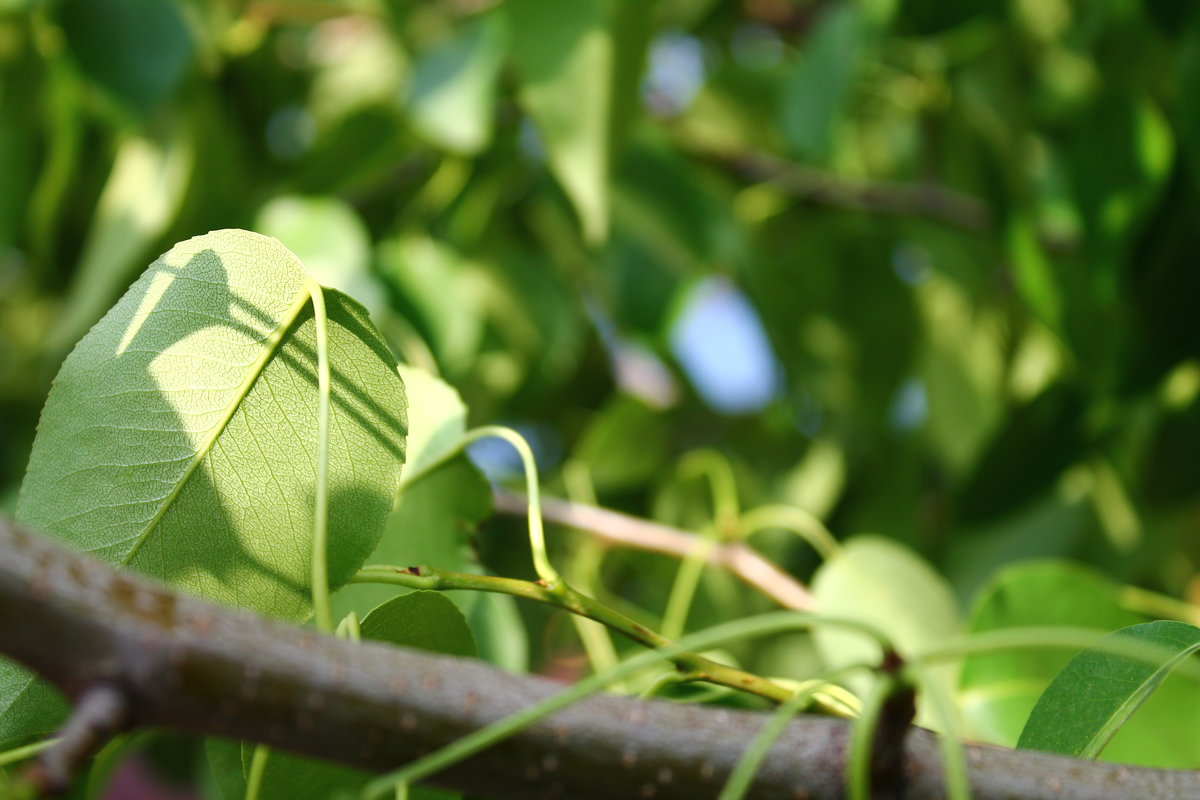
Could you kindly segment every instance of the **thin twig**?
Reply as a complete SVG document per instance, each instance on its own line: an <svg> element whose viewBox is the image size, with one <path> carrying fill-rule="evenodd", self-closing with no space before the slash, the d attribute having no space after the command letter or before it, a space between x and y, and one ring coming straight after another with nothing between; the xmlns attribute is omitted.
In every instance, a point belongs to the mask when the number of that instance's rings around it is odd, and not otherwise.
<svg viewBox="0 0 1200 800"><path fill-rule="evenodd" d="M618 612L575 590L564 582L555 590L542 583L492 576L463 573L426 566L404 568L384 565L373 565L360 570L351 581L355 583L378 583L437 591L470 590L506 594L543 603L598 622L649 648L661 648L672 644L671 640L631 620ZM678 670L697 679L758 695L779 702L790 698L790 692L767 679L711 660L695 653L685 652L673 659Z"/></svg>
<svg viewBox="0 0 1200 800"><path fill-rule="evenodd" d="M988 230L992 223L992 214L987 205L977 198L937 183L910 183L859 179L836 175L791 162L765 153L750 152L717 158L745 180L768 183L797 198L819 204L890 215L926 217L977 232Z"/></svg>
<svg viewBox="0 0 1200 800"><path fill-rule="evenodd" d="M681 530L607 509L553 498L542 498L542 514L546 520L584 531L609 544L671 555L682 558L701 545L699 537ZM724 568L773 599L782 607L802 611L816 611L816 604L811 594L802 584L741 541L713 545L707 557L709 563ZM503 491L495 491L493 498L495 510L508 514L524 515L528 509L524 497Z"/></svg>

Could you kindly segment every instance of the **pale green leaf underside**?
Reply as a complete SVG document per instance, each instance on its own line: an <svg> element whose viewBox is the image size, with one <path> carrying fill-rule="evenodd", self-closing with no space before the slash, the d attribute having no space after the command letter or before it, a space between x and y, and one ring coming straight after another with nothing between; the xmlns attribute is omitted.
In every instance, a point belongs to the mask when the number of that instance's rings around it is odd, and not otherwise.
<svg viewBox="0 0 1200 800"><path fill-rule="evenodd" d="M952 591L943 578L915 553L897 542L874 536L859 536L848 541L838 555L826 561L816 574L812 586L818 607L828 615L862 621L885 633L902 655L912 654L955 636L961 625ZM877 662L881 654L878 644L856 633L828 628L814 631L814 643L828 668L837 668L851 664ZM933 724L937 719L923 696L917 709L920 724ZM931 670L930 674L949 688L949 674L943 670ZM861 694L868 690L868 680L851 680L852 689Z"/></svg>
<svg viewBox="0 0 1200 800"><path fill-rule="evenodd" d="M317 453L317 404L315 332L306 273L295 256L273 239L244 231L218 231L183 242L154 262L66 359L46 402L17 508L17 517L109 562L128 566L192 593L273 616L301 620L311 612L310 566ZM346 582L376 546L399 483L407 426L405 392L392 357L360 306L339 292L325 290L332 375L330 434L329 574L334 587ZM12 682L0 682L0 699L12 692Z"/></svg>
<svg viewBox="0 0 1200 800"><path fill-rule="evenodd" d="M1165 657L1157 664L1097 650L1087 650L1072 659L1047 688L1033 709L1018 742L1019 748L1040 750L1094 759L1133 714L1176 666L1200 651L1200 628L1182 622L1158 621L1128 627L1105 637L1139 641L1164 653ZM1200 729L1200 706L1195 706L1192 730Z"/></svg>
<svg viewBox="0 0 1200 800"><path fill-rule="evenodd" d="M424 472L425 468L439 461L458 444L466 430L466 407L457 391L450 385L423 369L401 363L398 369L403 380L408 401L409 425L407 460L403 484Z"/></svg>

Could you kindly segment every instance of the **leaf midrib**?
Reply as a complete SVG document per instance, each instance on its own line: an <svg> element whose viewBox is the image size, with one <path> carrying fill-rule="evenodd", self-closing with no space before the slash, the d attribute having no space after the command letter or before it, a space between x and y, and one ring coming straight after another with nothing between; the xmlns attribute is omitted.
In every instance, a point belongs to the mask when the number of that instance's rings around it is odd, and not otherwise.
<svg viewBox="0 0 1200 800"><path fill-rule="evenodd" d="M121 565L129 565L150 534L172 506L174 501L202 461L207 457L215 443L224 431L252 387L261 375L266 365L277 352L287 331L295 321L310 299L308 287L304 286L296 295L292 304L270 335L260 357L255 361L219 423L215 426L205 442L197 449L191 461L170 492L162 501L158 510L139 535L130 549L121 560Z"/></svg>

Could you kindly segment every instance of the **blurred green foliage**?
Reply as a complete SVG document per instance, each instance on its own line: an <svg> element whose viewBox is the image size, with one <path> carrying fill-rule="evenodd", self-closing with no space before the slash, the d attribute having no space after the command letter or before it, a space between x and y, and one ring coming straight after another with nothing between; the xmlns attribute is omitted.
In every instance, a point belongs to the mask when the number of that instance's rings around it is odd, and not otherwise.
<svg viewBox="0 0 1200 800"><path fill-rule="evenodd" d="M956 591L963 609L1006 563L1034 557L1075 559L1120 584L1130 583L1200 603L1200 330L1194 307L1200 288L1200 6L1189 0L574 0L325 1L9 0L0 4L0 505L11 510L50 379L65 354L152 258L175 242L214 228L246 227L281 238L319 278L364 302L403 360L435 371L460 390L474 422L504 420L530 436L551 490L566 495L563 466L586 466L601 503L698 529L712 516L705 486L674 471L684 453L711 446L729 461L743 505L793 503L820 517L841 537L868 532L902 542L926 556ZM603 580L637 618L663 608L676 563L644 554L612 553ZM765 608L765 601L723 576L706 574L689 626ZM479 559L503 575L526 571L527 555L502 519L489 521L476 542ZM807 578L816 561L790 538L759 541L786 568ZM552 655L570 636L540 610L521 609ZM755 655L759 667L814 657L810 645L775 643ZM485 513L444 508L445 525Z"/></svg>

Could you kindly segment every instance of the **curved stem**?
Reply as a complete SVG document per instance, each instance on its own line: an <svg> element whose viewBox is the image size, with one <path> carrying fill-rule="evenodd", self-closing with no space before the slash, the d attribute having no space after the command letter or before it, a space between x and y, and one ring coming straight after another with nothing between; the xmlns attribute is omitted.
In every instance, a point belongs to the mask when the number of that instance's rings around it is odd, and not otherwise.
<svg viewBox="0 0 1200 800"><path fill-rule="evenodd" d="M610 670L590 676L563 691L464 737L423 758L369 783L362 794L365 800L380 798L399 782L413 783L475 754L498 741L518 732L551 714L600 691L612 681L627 677L649 665L663 660L674 661L687 657L689 652L711 648L736 640L782 633L786 631L807 629L819 624L837 624L875 636L879 633L857 621L835 619L797 612L771 613L723 624L685 637L676 643L666 643L657 649L638 653ZM785 691L778 699L785 702L791 695Z"/></svg>
<svg viewBox="0 0 1200 800"><path fill-rule="evenodd" d="M680 462L677 472L681 480L703 474L708 479L713 505L713 518L716 536L718 540L733 538L736 534L737 522L740 512L736 483L729 460L719 451L709 448L689 452Z"/></svg>
<svg viewBox="0 0 1200 800"><path fill-rule="evenodd" d="M330 633L334 630L328 575L328 499L330 396L331 384L328 351L327 317L323 288L311 277L307 282L313 306L316 341L318 389L318 414L317 458L311 572L313 604L317 628L324 633Z"/></svg>
<svg viewBox="0 0 1200 800"><path fill-rule="evenodd" d="M478 428L467 432L464 436L462 442L463 447L472 442L489 437L500 438L514 447L523 463L528 501L528 523L532 555L535 571L540 579L552 588L561 584L561 578L550 563L547 552L540 506L540 493L537 467L532 451L524 437L514 430L506 427L492 425Z"/></svg>
<svg viewBox="0 0 1200 800"><path fill-rule="evenodd" d="M429 590L473 590L507 594L547 604L596 621L646 647L659 648L673 646L670 640L591 598L578 592L565 583L556 589L537 583L507 578L459 573L432 567L405 568L381 566L363 568L353 579L351 583L382 583ZM719 663L693 652L681 652L671 659L680 671L694 674L694 678L748 692L778 702L784 702L792 693L768 679ZM803 618L818 624L836 625L860 632L887 646L887 638L872 627L857 621L807 614Z"/></svg>
<svg viewBox="0 0 1200 800"><path fill-rule="evenodd" d="M436 469L461 453L473 442L490 437L502 439L514 447L521 459L525 475L527 499L527 515L532 556L535 570L539 578L552 588L557 587L561 582L561 578L551 564L547 555L541 510L539 482L536 463L533 453L526 440L517 431L503 426L489 425L467 431L454 446L413 473L401 485L407 488L430 474Z"/></svg>
<svg viewBox="0 0 1200 800"><path fill-rule="evenodd" d="M820 519L797 507L784 505L768 505L756 508L743 515L740 522L742 537L747 539L753 534L766 529L778 528L794 533L807 543L826 561L840 553L840 544Z"/></svg>
<svg viewBox="0 0 1200 800"><path fill-rule="evenodd" d="M797 713L836 677L861 668L870 668L865 663L845 667L827 675L824 679L806 681L797 687L792 697L778 707L744 752L725 784L717 800L741 800L753 781L754 777L771 747L780 736Z"/></svg>
<svg viewBox="0 0 1200 800"><path fill-rule="evenodd" d="M1166 595L1131 585L1126 585L1119 590L1118 601L1124 608L1153 618L1174 619L1200 627L1200 606Z"/></svg>
<svg viewBox="0 0 1200 800"><path fill-rule="evenodd" d="M1169 660L1176 654L1143 641L1126 641L1119 637L1104 637L1109 631L1076 627L1035 626L995 630L972 634L928 649L908 658L908 667L922 669L936 662L957 659L972 655L1016 649L1047 648L1070 649L1092 649L1156 665ZM1191 659L1175 667L1175 671L1200 682L1200 664Z"/></svg>
<svg viewBox="0 0 1200 800"><path fill-rule="evenodd" d="M851 737L846 765L846 780L848 800L871 800L870 776L871 760L876 728L886 700L895 689L896 681L894 676L884 675L873 685L864 702L860 716L851 729Z"/></svg>
<svg viewBox="0 0 1200 800"><path fill-rule="evenodd" d="M676 573L662 621L663 634L669 638L677 638L683 634L690 609L701 577L710 552L717 543L711 538L698 538L695 546L682 560Z"/></svg>

